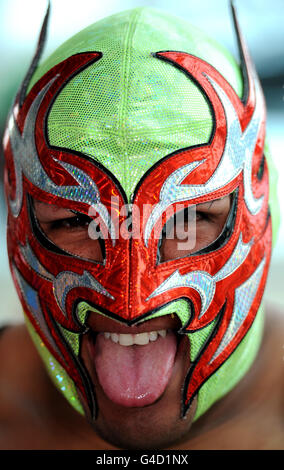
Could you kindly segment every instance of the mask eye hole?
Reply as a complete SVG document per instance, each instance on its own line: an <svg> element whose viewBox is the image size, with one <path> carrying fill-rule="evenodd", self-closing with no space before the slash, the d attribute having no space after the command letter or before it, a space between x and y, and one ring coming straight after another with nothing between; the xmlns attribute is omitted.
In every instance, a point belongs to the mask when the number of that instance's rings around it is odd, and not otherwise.
<svg viewBox="0 0 284 470"><path fill-rule="evenodd" d="M67 209L51 204L44 203L36 200L32 200L33 224L38 236L41 242L49 249L61 252L62 253L76 256L103 264L105 260L105 244L102 234L98 225L94 226L95 222L92 218L85 214Z"/></svg>
<svg viewBox="0 0 284 470"><path fill-rule="evenodd" d="M237 205L237 190L235 192L219 199L191 206L177 212L167 221L162 230L161 236L158 246L158 262L160 263L190 256L197 255L214 251L226 243L233 230Z"/></svg>

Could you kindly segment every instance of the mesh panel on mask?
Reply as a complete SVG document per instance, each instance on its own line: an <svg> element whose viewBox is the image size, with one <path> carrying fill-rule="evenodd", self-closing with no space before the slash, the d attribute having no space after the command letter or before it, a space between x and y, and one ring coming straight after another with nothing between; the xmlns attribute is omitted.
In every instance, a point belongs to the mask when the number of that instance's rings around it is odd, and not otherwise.
<svg viewBox="0 0 284 470"><path fill-rule="evenodd" d="M199 354L206 344L215 327L216 327L217 319L213 321L207 326L195 332L190 333L187 335L189 339L190 343L190 356L191 362L195 361L197 358Z"/></svg>
<svg viewBox="0 0 284 470"><path fill-rule="evenodd" d="M249 331L235 350L219 369L203 384L198 394L197 408L194 420L196 420L203 414L218 400L227 394L243 377L247 373L255 358L260 346L263 332L264 320L264 309L262 304Z"/></svg>
<svg viewBox="0 0 284 470"><path fill-rule="evenodd" d="M76 387L70 377L64 369L51 354L31 324L25 315L25 320L27 328L37 350L42 360L45 365L49 375L52 381L57 388L76 411L83 415L84 411L76 391Z"/></svg>
<svg viewBox="0 0 284 470"><path fill-rule="evenodd" d="M65 339L72 349L75 355L78 356L80 347L79 336L79 334L78 333L74 333L70 331L67 330L57 323L58 328L60 329Z"/></svg>
<svg viewBox="0 0 284 470"><path fill-rule="evenodd" d="M129 198L138 181L152 165L168 154L186 147L207 142L212 132L212 118L209 105L199 88L182 72L171 65L151 56L154 51L173 50L187 52L209 62L219 70L241 97L242 83L240 71L235 62L226 51L194 27L189 27L188 23L164 13L155 14L153 9L139 8L104 19L79 33L64 44L40 67L34 76L29 88L53 66L74 54L86 51L99 51L103 53L102 59L84 70L70 81L57 98L50 113L48 123L48 134L51 145L78 151L90 156L110 170L119 180ZM263 315L261 310L251 329L230 358L207 380L198 393L198 406L195 420L201 415L217 400L230 390L247 371L253 360L260 343ZM71 392L64 394L70 403L80 408L73 382L64 371L57 368L53 371L54 363L46 349L42 357L58 388L62 376ZM212 322L208 327L189 335L191 343L191 360L195 360L216 324ZM176 303L176 312L184 326L189 317L188 304ZM172 306L166 307L155 313L155 317L172 313ZM67 341L77 350L79 346L76 337L66 336ZM77 315L85 318L86 306ZM37 348L41 346L37 340Z"/></svg>
<svg viewBox="0 0 284 470"><path fill-rule="evenodd" d="M166 155L182 148L208 142L212 129L212 120L208 104L196 86L183 74L168 64L160 61L151 56L139 55L134 52L131 61L131 72L125 77L122 63L119 75L116 68L112 68L112 58L108 59L107 54L99 61L82 72L68 84L57 99L50 114L48 122L50 143L59 147L65 147L93 157L111 171L120 182L129 198L140 179L151 166ZM150 72L140 81L141 71L137 65L145 62L144 71L148 68Z"/></svg>
<svg viewBox="0 0 284 470"><path fill-rule="evenodd" d="M240 76L238 70L229 55L195 28L188 28L188 24L179 19L173 24L171 17L164 13L154 14L152 9L139 8L103 20L88 28L63 45L41 68L41 74L56 63L75 53L86 51L99 51L104 55L100 60L83 71L71 80L56 99L48 119L48 134L51 145L81 152L92 157L111 171L120 182L129 198L140 179L151 166L165 156L180 149L208 142L212 131L213 122L210 108L206 99L196 84L181 71L171 65L156 58L151 54L163 50L173 50L182 51L205 58L209 56L230 79L237 92L241 93Z"/></svg>

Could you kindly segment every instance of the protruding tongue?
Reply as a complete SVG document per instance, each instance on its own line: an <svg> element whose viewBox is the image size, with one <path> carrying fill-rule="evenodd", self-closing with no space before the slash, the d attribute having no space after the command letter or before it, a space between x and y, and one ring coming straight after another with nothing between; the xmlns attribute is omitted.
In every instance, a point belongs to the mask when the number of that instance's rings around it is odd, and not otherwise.
<svg viewBox="0 0 284 470"><path fill-rule="evenodd" d="M111 339L106 339L102 333L98 334L93 352L96 370L99 381L106 395L114 402L127 407L138 407L150 404L157 400L165 390L171 376L177 347L176 335L169 331L164 339L160 335L157 340L144 345L123 346L118 343L114 343Z"/></svg>

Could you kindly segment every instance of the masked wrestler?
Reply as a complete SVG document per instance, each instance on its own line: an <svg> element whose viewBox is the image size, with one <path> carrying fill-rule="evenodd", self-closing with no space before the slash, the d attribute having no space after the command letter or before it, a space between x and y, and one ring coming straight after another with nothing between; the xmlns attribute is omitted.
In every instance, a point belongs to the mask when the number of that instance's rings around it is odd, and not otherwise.
<svg viewBox="0 0 284 470"><path fill-rule="evenodd" d="M47 27L47 14L36 53L10 114L4 139L6 196L8 208L8 250L12 276L23 307L26 325L4 330L1 340L1 416L7 425L1 448L151 449L162 448L279 448L283 443L281 396L283 377L282 351L283 327L270 314L265 321L262 301L277 225L274 173L265 140L265 105L260 85L232 9L241 66L222 47L182 20L149 8L138 8L98 21L66 42L38 67Z"/></svg>

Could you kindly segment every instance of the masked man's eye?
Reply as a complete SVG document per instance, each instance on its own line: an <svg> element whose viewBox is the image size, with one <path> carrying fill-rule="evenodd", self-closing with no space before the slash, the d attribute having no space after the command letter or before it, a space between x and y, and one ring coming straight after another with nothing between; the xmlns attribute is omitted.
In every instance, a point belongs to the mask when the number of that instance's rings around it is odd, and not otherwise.
<svg viewBox="0 0 284 470"><path fill-rule="evenodd" d="M69 253L98 262L103 262L105 257L104 241L98 226L96 228L97 236L94 238L94 227L95 221L90 217L85 214L76 212L53 205L33 200L34 214L39 227L47 239L59 248ZM89 230L92 223L92 231Z"/></svg>
<svg viewBox="0 0 284 470"><path fill-rule="evenodd" d="M216 249L215 244L217 240L220 240L218 247L221 245L222 241L228 234L228 227L233 225L233 219L235 211L236 201L236 195L229 195L219 199L189 207L174 214L163 227L162 234L159 244L158 251L158 258L159 262L169 261L187 256L204 252L208 252Z"/></svg>
<svg viewBox="0 0 284 470"><path fill-rule="evenodd" d="M84 214L79 214L79 213L75 215L75 216L57 220L51 223L51 230L64 230L68 231L73 230L84 230L88 229L89 226L92 221L92 219Z"/></svg>

